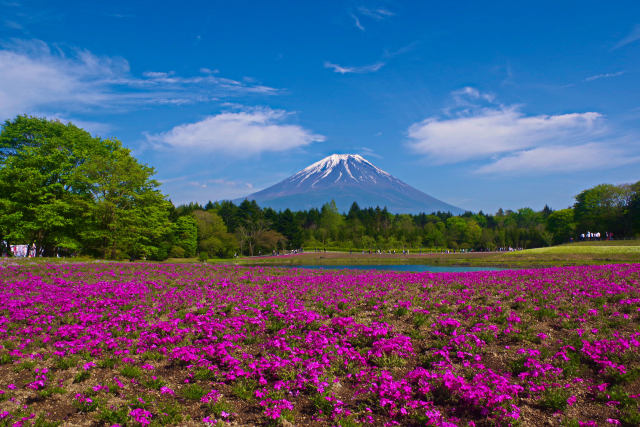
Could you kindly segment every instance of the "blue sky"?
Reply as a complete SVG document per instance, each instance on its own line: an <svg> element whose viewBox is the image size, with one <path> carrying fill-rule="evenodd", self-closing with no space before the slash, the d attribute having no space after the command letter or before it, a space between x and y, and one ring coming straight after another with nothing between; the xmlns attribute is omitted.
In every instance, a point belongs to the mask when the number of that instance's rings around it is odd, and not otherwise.
<svg viewBox="0 0 640 427"><path fill-rule="evenodd" d="M599 183L622 183L640 181L640 5L637 1L601 2L493 2L299 1L105 2L0 0L0 120L24 113L71 121L99 136L119 138L142 161L156 168L164 192L176 203L236 198L267 187L331 153L358 153L390 173L426 193L466 209L494 212L499 208L542 207L547 203L556 210L569 206L578 192Z"/></svg>

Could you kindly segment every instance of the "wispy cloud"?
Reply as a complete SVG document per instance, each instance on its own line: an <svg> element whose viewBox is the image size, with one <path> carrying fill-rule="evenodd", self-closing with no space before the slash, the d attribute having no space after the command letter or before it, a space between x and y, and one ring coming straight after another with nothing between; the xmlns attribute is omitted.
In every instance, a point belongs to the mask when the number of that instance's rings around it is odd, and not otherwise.
<svg viewBox="0 0 640 427"><path fill-rule="evenodd" d="M620 76L626 73L624 72L626 71L617 71L619 72L610 73L606 73L595 75L590 76L585 78L584 81L587 82L605 78L611 78Z"/></svg>
<svg viewBox="0 0 640 427"><path fill-rule="evenodd" d="M335 72L341 74L362 74L375 72L379 70L396 57L407 53L413 50L419 43L419 41L414 41L395 50L391 50L385 49L378 62L362 66L344 66L328 61L324 61L324 67L331 69Z"/></svg>
<svg viewBox="0 0 640 427"><path fill-rule="evenodd" d="M7 28L15 30L22 30L24 29L22 25L18 22L14 20L4 20L3 23L3 25Z"/></svg>
<svg viewBox="0 0 640 427"><path fill-rule="evenodd" d="M68 50L37 40L14 40L0 45L0 118L7 118L24 113L30 114L36 111L47 111L72 112L98 109L105 110L129 109L146 104L179 104L205 102L248 94L274 94L279 92L275 88L205 74L183 77L171 72L150 71L138 76L132 74L127 60L120 57L99 56L87 50L77 49Z"/></svg>
<svg viewBox="0 0 640 427"><path fill-rule="evenodd" d="M352 13L350 15L354 21L354 25L357 26L355 27L362 31L365 31L365 29L363 25L361 24L360 19L356 15Z"/></svg>
<svg viewBox="0 0 640 427"><path fill-rule="evenodd" d="M388 49L384 51L383 58L390 59L407 53L413 50L416 46L420 44L420 41L416 40L398 49L394 50L388 50Z"/></svg>
<svg viewBox="0 0 640 427"><path fill-rule="evenodd" d="M625 46L638 40L640 40L640 24L636 24L629 34L617 42L612 48L612 50L615 50Z"/></svg>
<svg viewBox="0 0 640 427"><path fill-rule="evenodd" d="M100 136L106 136L114 129L113 125L106 123L94 121L78 119L72 117L64 116L54 112L34 112L33 115L39 117L46 117L51 120L56 120L66 124L71 123L87 131L93 135Z"/></svg>
<svg viewBox="0 0 640 427"><path fill-rule="evenodd" d="M484 93L473 87L468 86L454 91L450 93L457 105L470 105L474 101L479 100L483 100L489 102L493 102L495 99L495 95L490 93Z"/></svg>
<svg viewBox="0 0 640 427"><path fill-rule="evenodd" d="M376 21L381 21L388 18L392 17L396 14L391 11L382 7L378 8L372 8L361 6L349 12L349 14L353 21L354 25L357 29L361 31L365 31L365 27L362 23L362 18L370 19Z"/></svg>
<svg viewBox="0 0 640 427"><path fill-rule="evenodd" d="M357 10L361 15L366 16L377 21L380 21L395 15L395 13L383 8L377 8L373 9L365 7L359 7Z"/></svg>
<svg viewBox="0 0 640 427"><path fill-rule="evenodd" d="M364 157L373 157L381 159L384 157L378 154L372 149L368 147L362 146L364 147L360 147L358 151L360 151Z"/></svg>
<svg viewBox="0 0 640 427"><path fill-rule="evenodd" d="M385 64L384 62L377 62L373 64L361 66L343 66L326 61L323 66L326 68L332 69L334 72L342 74L348 74L352 73L355 74L359 74L370 73L375 72L382 68Z"/></svg>
<svg viewBox="0 0 640 427"><path fill-rule="evenodd" d="M266 152L278 152L308 145L314 142L320 142L325 140L325 136L314 134L298 125L284 123L285 119L292 114L279 110L274 110L267 108L255 108L240 112L228 112L208 117L198 122L179 125L164 133L146 135L148 141L156 146L162 146L180 150L198 150L204 152L212 152L223 153L239 157L244 157Z"/></svg>
<svg viewBox="0 0 640 427"><path fill-rule="evenodd" d="M207 201L230 200L245 196L254 191L254 185L250 182L225 178L208 178L202 173L194 175L187 175L168 178L159 178L158 180L161 184L162 189L169 194L173 194L172 201L175 204L182 204L192 202L206 203Z"/></svg>

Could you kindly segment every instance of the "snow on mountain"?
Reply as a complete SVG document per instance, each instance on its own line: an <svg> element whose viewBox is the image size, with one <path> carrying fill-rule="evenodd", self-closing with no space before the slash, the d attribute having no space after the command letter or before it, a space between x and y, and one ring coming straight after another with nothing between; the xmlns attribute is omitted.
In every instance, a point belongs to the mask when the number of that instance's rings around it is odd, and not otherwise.
<svg viewBox="0 0 640 427"><path fill-rule="evenodd" d="M324 203L334 200L340 212L347 212L354 201L362 208L369 207L386 207L392 213L413 213L442 211L460 214L463 210L434 198L412 187L379 168L358 154L333 154L307 167L277 184L235 201L240 202L245 199L254 200L261 206L268 206L278 210L286 209L297 210L321 207Z"/></svg>
<svg viewBox="0 0 640 427"><path fill-rule="evenodd" d="M306 182L311 183L311 187L321 186L342 183L369 183L376 184L378 179L394 180L391 175L375 166L361 156L356 154L349 154L343 155L333 154L305 168L283 182L300 186Z"/></svg>

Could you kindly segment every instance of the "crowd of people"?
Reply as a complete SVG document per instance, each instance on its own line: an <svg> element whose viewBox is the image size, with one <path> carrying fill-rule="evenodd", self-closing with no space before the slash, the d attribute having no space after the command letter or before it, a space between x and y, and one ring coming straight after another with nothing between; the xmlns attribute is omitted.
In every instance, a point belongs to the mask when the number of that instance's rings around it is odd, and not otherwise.
<svg viewBox="0 0 640 427"><path fill-rule="evenodd" d="M600 232L597 232L593 233L589 231L585 232L587 233L581 233L580 236L580 240L583 241L588 240L586 241L597 240L602 240L602 236ZM613 240L613 233L609 232L605 232L604 235L604 239L607 240Z"/></svg>
<svg viewBox="0 0 640 427"><path fill-rule="evenodd" d="M9 245L8 248L9 254L6 253L6 249L2 251L2 257L9 255L13 257L31 258L36 256L36 249L35 245L27 245L21 244L23 245ZM6 242L2 246L3 248L7 248Z"/></svg>

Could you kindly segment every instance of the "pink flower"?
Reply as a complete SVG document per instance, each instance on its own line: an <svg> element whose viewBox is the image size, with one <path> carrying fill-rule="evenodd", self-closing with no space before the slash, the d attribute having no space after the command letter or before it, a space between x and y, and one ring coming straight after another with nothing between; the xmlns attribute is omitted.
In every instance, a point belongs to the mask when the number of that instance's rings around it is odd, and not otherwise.
<svg viewBox="0 0 640 427"><path fill-rule="evenodd" d="M173 396L175 395L175 391L170 388L165 386L162 386L160 389L161 394L167 394Z"/></svg>
<svg viewBox="0 0 640 427"><path fill-rule="evenodd" d="M137 422L143 425L149 425L150 423L150 419L152 416L151 412L145 410L141 408L135 408L137 409L133 409L130 413L130 416Z"/></svg>

